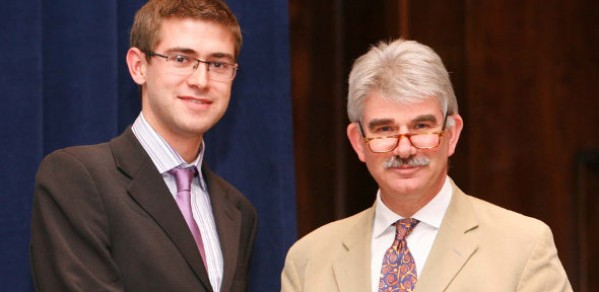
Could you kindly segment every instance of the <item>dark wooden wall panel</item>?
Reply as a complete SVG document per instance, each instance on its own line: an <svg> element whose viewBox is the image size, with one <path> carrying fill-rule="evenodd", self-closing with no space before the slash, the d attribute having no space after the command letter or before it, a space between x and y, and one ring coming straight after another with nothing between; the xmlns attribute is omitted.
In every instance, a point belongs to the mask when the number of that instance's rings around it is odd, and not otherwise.
<svg viewBox="0 0 599 292"><path fill-rule="evenodd" d="M470 1L466 15L467 41L467 91L465 96L469 109L467 120L470 125L470 134L465 142L469 144L467 171L469 178L468 190L475 195L521 213L541 219L552 227L559 253L574 285L578 287L577 216L575 174L577 153L590 148L599 149L599 135L587 135L599 130L599 102L595 92L599 89L596 77L599 73L598 64L589 61L597 58L596 41L589 41L599 28L596 20L586 19L588 5L582 1L532 3L513 0L509 1ZM594 23L595 31L591 32L588 25Z"/></svg>
<svg viewBox="0 0 599 292"><path fill-rule="evenodd" d="M599 248L599 238L597 231L599 228L599 220L597 220L597 210L599 210L599 151L596 152L582 153L578 158L577 178L578 190L577 194L579 210L578 212L579 218L578 232L579 236L579 256L578 271L579 291L599 291Z"/></svg>
<svg viewBox="0 0 599 292"><path fill-rule="evenodd" d="M334 157L338 147L339 126L344 123L339 111L341 95L339 91L341 87L333 85L342 83L341 74L336 71L340 67L337 55L341 49L335 36L340 36L339 26L335 19L341 15L338 7L334 1L307 0L299 2L290 1L291 34L291 57L294 77L292 83L296 169L298 215L299 221L299 233L304 234L312 229L336 218L334 209L337 204L336 187L337 168Z"/></svg>
<svg viewBox="0 0 599 292"><path fill-rule="evenodd" d="M597 208L599 208L598 177L595 172L584 172L584 193L581 186L580 155L599 150L599 1L587 0L557 1L398 0L394 1L343 1L291 0L291 6L293 95L299 223L299 235L304 234L326 223L355 213L373 204L376 185L347 142L345 131L347 120L345 109L347 78L353 60L378 41L403 36L427 44L438 52L450 72L466 127L455 154L450 161L450 174L466 192L518 212L541 219L552 227L560 255L576 291L599 291L599 268L597 254L592 247L599 246Z"/></svg>

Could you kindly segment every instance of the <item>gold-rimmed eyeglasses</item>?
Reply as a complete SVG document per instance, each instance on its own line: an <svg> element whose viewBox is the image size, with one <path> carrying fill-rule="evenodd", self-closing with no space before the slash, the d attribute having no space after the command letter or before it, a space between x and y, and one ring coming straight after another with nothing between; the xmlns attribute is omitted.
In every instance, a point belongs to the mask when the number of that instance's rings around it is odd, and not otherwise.
<svg viewBox="0 0 599 292"><path fill-rule="evenodd" d="M151 57L160 57L165 59L171 72L175 74L184 76L189 75L195 72L199 66L200 63L207 64L206 69L208 73L208 77L213 80L220 81L229 81L233 80L238 69L238 65L217 61L206 61L182 54L172 54L164 55L149 51L144 51L144 53Z"/></svg>
<svg viewBox="0 0 599 292"><path fill-rule="evenodd" d="M445 132L444 130L425 133L408 133L378 137L366 137L361 122L358 122L359 127L363 137L363 141L367 144L371 152L376 153L385 153L393 151L398 145L401 138L406 137L412 146L418 149L432 149L438 147L441 141L441 137Z"/></svg>

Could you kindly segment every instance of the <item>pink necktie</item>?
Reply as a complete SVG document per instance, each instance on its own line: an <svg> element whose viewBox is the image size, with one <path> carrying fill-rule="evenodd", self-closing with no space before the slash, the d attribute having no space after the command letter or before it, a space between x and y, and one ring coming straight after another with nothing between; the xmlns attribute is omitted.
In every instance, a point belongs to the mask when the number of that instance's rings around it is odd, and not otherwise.
<svg viewBox="0 0 599 292"><path fill-rule="evenodd" d="M387 251L384 257L381 272L379 284L379 292L404 292L413 291L417 278L417 272L414 260L409 250L405 239L419 222L418 220L409 218L410 219L402 219L394 223L396 227L396 237L392 245Z"/></svg>
<svg viewBox="0 0 599 292"><path fill-rule="evenodd" d="M206 266L205 254L201 234L196 222L193 217L191 206L191 182L196 173L196 167L190 167L188 168L174 168L169 171L176 179L177 190L176 201L181 211L192 234L202 258L205 268Z"/></svg>

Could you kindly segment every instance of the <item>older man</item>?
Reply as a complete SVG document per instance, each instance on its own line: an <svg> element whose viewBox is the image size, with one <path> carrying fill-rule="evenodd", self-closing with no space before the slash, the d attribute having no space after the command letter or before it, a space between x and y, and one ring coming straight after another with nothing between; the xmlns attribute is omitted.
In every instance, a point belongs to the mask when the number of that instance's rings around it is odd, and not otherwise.
<svg viewBox="0 0 599 292"><path fill-rule="evenodd" d="M417 42L400 39L390 43L382 43L372 48L355 62L349 78L348 112L351 123L347 126L347 135L359 159L364 162L379 188L374 205L361 213L326 225L302 238L289 250L282 276L282 291L328 292L401 291L435 292L440 291L537 291L572 291L571 287L558 257L550 228L540 221L518 214L464 194L447 175L448 159L455 151L463 125L448 74L439 56L430 48Z"/></svg>

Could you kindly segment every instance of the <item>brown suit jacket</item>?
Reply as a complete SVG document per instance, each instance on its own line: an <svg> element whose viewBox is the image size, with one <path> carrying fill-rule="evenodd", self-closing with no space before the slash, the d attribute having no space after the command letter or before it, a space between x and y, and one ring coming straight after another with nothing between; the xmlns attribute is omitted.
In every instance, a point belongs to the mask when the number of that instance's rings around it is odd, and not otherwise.
<svg viewBox="0 0 599 292"><path fill-rule="evenodd" d="M42 161L37 174L32 217L30 255L35 286L38 291L212 291L208 276L190 231L172 196L150 158L129 128L123 134L109 142L97 145L73 147L57 151L49 155ZM257 225L257 211L241 193L204 166L202 171L207 183L224 260L222 291L246 291L247 275Z"/></svg>
<svg viewBox="0 0 599 292"><path fill-rule="evenodd" d="M515 213L467 195L454 185L452 199L415 288L415 292L466 291L505 292L509 291L548 292L573 291L558 257L549 226L538 220ZM371 242L374 211L374 206L354 216L325 225L301 239L289 250L282 275L282 292L362 292L371 291L370 264Z"/></svg>

